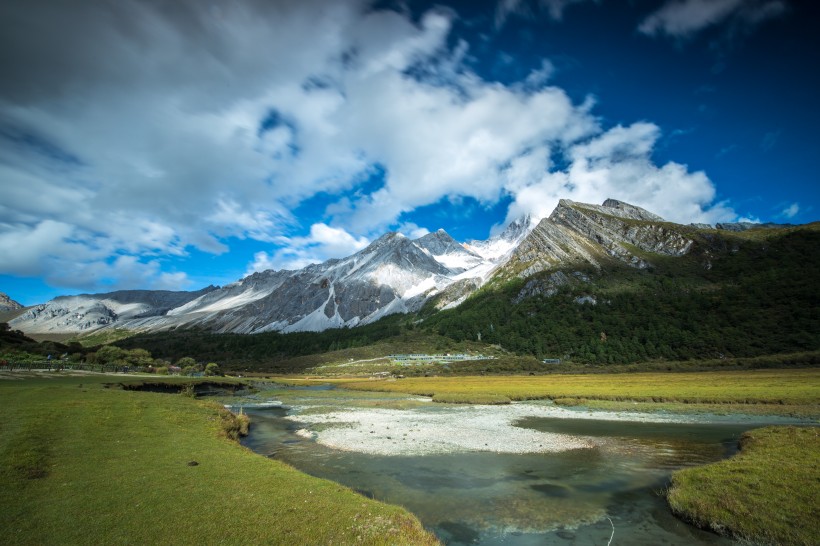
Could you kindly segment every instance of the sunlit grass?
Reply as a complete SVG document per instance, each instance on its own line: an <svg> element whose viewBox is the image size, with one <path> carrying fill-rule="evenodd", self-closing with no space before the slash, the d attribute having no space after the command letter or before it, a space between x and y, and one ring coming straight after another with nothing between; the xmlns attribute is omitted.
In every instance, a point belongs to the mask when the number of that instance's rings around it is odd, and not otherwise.
<svg viewBox="0 0 820 546"><path fill-rule="evenodd" d="M656 413L661 412L683 414L706 414L723 415L740 412L749 415L770 416L774 415L804 419L815 417L820 417L820 406L816 404L732 404L664 402L640 402L625 400L592 400L584 398L558 398L553 400L556 405L571 407L584 407L592 410L611 411L623 411L645 413Z"/></svg>
<svg viewBox="0 0 820 546"><path fill-rule="evenodd" d="M820 369L797 369L793 370L766 370L719 372L608 374L582 375L450 377L410 378L394 381L341 381L336 384L347 388L360 390L400 392L428 396L454 394L475 396L484 394L505 396L513 400L542 399L576 399L665 403L736 405L800 406L807 408L810 415L820 415Z"/></svg>
<svg viewBox="0 0 820 546"><path fill-rule="evenodd" d="M436 544L435 538L424 530L416 518L403 509L369 500L338 484L305 475L282 463L259 456L225 437L241 431L243 423L226 420L224 408L180 395L132 392L102 386L111 378L88 376L0 381L0 520L3 544Z"/></svg>
<svg viewBox="0 0 820 546"><path fill-rule="evenodd" d="M441 403L460 404L500 405L510 404L511 400L505 396L496 394L478 393L443 393L437 394L432 397L433 402Z"/></svg>
<svg viewBox="0 0 820 546"><path fill-rule="evenodd" d="M699 526L755 543L766 544L814 545L820 543L820 440L817 428L772 427L746 432L741 441L741 452L730 459L702 467L682 470L674 473L668 499L673 511Z"/></svg>

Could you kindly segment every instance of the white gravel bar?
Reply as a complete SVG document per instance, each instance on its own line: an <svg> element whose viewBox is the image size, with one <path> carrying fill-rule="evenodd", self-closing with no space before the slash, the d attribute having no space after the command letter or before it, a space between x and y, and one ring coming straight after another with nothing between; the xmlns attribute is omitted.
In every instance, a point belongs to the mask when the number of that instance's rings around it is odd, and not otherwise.
<svg viewBox="0 0 820 546"><path fill-rule="evenodd" d="M379 455L410 455L463 452L528 453L555 452L596 447L597 441L593 438L537 431L514 426L515 422L528 417L551 417L643 421L680 422L686 419L631 413L579 412L539 403L517 403L508 405L482 406L477 405L453 406L436 405L436 407L402 410L388 409L353 408L339 412L299 414L299 407L287 418L306 426L297 433L302 436L314 438L320 444L337 449Z"/></svg>

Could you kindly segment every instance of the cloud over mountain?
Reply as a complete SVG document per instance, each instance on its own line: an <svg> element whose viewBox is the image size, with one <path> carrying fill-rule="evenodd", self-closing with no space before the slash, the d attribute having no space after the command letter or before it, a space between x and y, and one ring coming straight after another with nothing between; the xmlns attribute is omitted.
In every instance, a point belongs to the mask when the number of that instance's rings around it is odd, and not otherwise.
<svg viewBox="0 0 820 546"><path fill-rule="evenodd" d="M402 216L442 200L472 198L487 207L510 199L510 218L523 213L545 214L563 197L596 203L612 194L678 221L723 221L737 216L726 205L714 204L715 188L706 175L671 161L657 166L651 157L661 130L650 122L608 128L595 114L593 99L578 103L548 80L548 72L515 85L480 78L465 59L473 45L451 34L457 12L432 8L416 20L404 12L372 9L366 1L233 2L204 6L195 0L115 2L80 0L68 4L37 0L0 6L0 174L5 195L0 206L0 259L3 274L40 275L61 286L182 288L188 283L185 273L165 270L164 260L198 251L220 255L239 239L268 242L273 249L257 254L251 268L299 266L359 250L381 231L408 221ZM669 10L658 12L649 27L671 32ZM293 212L312 199L320 199L308 219ZM557 19L570 2L546 2L545 6ZM300 225L309 234L292 235Z"/></svg>

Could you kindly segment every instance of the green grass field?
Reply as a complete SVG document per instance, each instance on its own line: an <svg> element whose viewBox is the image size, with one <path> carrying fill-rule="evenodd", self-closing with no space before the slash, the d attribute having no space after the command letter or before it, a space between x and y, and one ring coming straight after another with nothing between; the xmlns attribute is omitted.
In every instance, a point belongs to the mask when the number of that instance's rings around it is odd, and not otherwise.
<svg viewBox="0 0 820 546"><path fill-rule="evenodd" d="M748 432L742 437L740 453L732 458L709 465L678 471L673 476L668 498L671 507L677 514L699 526L749 542L759 544L783 544L812 546L820 543L820 438L817 428L769 427Z"/></svg>
<svg viewBox="0 0 820 546"><path fill-rule="evenodd" d="M691 404L702 404L798 406L808 409L811 415L820 415L820 369L796 369L792 370L762 370L686 373L588 374L582 375L445 377L409 378L393 381L338 381L339 386L359 390L400 392L428 396L455 394L469 396L500 395L515 400L538 399L576 399Z"/></svg>
<svg viewBox="0 0 820 546"><path fill-rule="evenodd" d="M109 380L100 376L52 377L0 380L0 513L3 544L354 544L437 544L436 538L424 530L416 518L403 509L370 500L336 483L307 476L284 464L252 453L227 437L226 429L238 429L221 407L181 395L123 391L102 385Z"/></svg>

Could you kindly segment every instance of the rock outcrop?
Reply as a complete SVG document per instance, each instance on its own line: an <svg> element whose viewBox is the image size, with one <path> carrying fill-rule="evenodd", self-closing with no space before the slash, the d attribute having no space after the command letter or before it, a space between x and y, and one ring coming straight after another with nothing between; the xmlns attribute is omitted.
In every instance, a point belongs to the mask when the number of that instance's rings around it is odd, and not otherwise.
<svg viewBox="0 0 820 546"><path fill-rule="evenodd" d="M23 305L13 300L7 295L4 293L0 293L0 312L16 311L23 308Z"/></svg>
<svg viewBox="0 0 820 546"><path fill-rule="evenodd" d="M539 272L565 265L587 263L599 268L603 260L614 259L638 268L646 268L649 264L644 256L648 253L672 256L682 256L691 250L693 240L660 217L641 208L608 198L602 206L577 203L563 199L549 217L542 220L518 247L505 267L503 273L507 277L512 275L525 278Z"/></svg>

